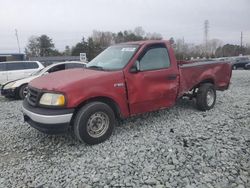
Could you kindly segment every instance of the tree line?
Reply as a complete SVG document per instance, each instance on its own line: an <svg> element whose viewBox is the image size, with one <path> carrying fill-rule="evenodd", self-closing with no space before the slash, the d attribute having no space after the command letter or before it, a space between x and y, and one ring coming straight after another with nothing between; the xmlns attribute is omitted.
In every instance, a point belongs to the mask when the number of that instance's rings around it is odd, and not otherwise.
<svg viewBox="0 0 250 188"><path fill-rule="evenodd" d="M204 44L198 44L198 45L190 43L185 43L184 39L177 39L176 41L172 38L170 38L170 41L175 51L175 56L176 54L177 59L181 60L185 59L198 58L211 58L226 57L244 55L250 55L250 45L249 47L232 44L223 44L223 42L222 41L218 39L214 39L208 40L207 44L203 43Z"/></svg>
<svg viewBox="0 0 250 188"><path fill-rule="evenodd" d="M121 31L117 33L106 31L100 31L94 30L91 36L87 38L83 37L82 40L71 47L66 45L64 52L60 52L56 49L52 39L45 35L37 36L33 36L29 38L28 43L25 49L25 52L28 57L32 57L55 56L64 56L62 55L71 56L79 56L80 53L86 53L88 60L92 59L102 51L109 46L113 44L131 41L150 40L161 40L162 38L161 34L157 33L146 33L142 27L136 27L133 31L129 30Z"/></svg>
<svg viewBox="0 0 250 188"><path fill-rule="evenodd" d="M91 36L87 38L83 37L82 40L71 47L70 46L66 46L64 51L60 52L56 49L54 43L52 39L46 35L37 36L33 36L29 38L28 43L25 49L25 52L28 57L56 56L78 56L82 53L86 53L88 60L92 59L102 51L109 46L113 44L131 41L150 40L162 40L162 35L158 33L146 33L142 27L136 27L133 31L129 30L122 31L115 33L107 31L100 31L94 30ZM181 60L186 59L207 57L206 58L220 57L237 56L241 54L250 54L250 47L238 46L240 45L226 44L224 46L222 41L218 39L213 39L209 40L206 44L193 44L187 43L182 39L175 39L171 37L169 40L173 47L175 51L177 59Z"/></svg>

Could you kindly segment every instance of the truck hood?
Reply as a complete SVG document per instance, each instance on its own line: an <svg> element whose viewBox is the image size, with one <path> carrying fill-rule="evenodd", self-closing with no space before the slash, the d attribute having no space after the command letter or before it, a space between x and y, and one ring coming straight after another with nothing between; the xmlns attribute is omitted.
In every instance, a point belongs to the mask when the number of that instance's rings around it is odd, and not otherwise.
<svg viewBox="0 0 250 188"><path fill-rule="evenodd" d="M68 92L73 89L74 90L91 86L95 84L99 84L99 85L103 82L114 79L115 74L116 75L121 75L121 71L102 71L90 69L86 69L79 68L75 69L71 69L63 71L60 71L43 76L35 79L31 81L29 85L32 87L43 90L51 91L64 92Z"/></svg>

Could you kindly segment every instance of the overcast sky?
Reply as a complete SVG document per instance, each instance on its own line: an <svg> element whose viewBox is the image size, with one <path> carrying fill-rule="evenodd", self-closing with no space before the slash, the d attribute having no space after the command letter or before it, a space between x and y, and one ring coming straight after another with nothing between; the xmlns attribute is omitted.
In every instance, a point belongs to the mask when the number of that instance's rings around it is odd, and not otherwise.
<svg viewBox="0 0 250 188"><path fill-rule="evenodd" d="M46 34L53 39L55 45L59 50L63 50L67 44L71 46L80 41L83 36L87 37L90 36L93 30L109 31L116 32L126 30L132 30L137 26L142 26L146 32L154 32L161 33L164 39L168 39L173 36L175 39L184 37L185 42L198 44L203 42L204 38L204 21L209 19L209 39L216 38L220 39L225 43L229 43L240 44L240 32L243 31L243 44L250 43L250 0L0 0L0 53L7 52L17 52L18 50L14 31L17 29L19 35L21 50L23 51L30 36L37 35Z"/></svg>

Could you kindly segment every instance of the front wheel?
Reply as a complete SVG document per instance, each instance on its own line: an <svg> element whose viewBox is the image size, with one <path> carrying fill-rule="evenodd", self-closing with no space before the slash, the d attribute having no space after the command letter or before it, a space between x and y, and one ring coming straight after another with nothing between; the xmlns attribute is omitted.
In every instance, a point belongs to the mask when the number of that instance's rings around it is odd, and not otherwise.
<svg viewBox="0 0 250 188"><path fill-rule="evenodd" d="M26 96L28 92L28 86L29 85L25 84L21 86L20 86L18 94L18 97L23 100Z"/></svg>
<svg viewBox="0 0 250 188"><path fill-rule="evenodd" d="M74 133L77 139L86 143L92 145L100 143L104 141L110 137L113 131L115 124L115 116L113 110L107 104L100 102L92 102L85 105L77 112L74 123Z"/></svg>
<svg viewBox="0 0 250 188"><path fill-rule="evenodd" d="M198 109L202 111L206 111L212 109L214 107L216 100L216 91L213 84L208 83L204 83L206 84L203 84L199 87L196 99L197 107Z"/></svg>

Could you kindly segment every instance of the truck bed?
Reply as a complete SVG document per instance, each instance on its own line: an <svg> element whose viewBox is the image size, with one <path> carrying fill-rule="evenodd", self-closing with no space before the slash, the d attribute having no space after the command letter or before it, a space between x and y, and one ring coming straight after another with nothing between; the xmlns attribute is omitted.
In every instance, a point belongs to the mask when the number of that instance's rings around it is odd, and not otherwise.
<svg viewBox="0 0 250 188"><path fill-rule="evenodd" d="M178 65L179 66L180 78L180 84L178 97L182 96L187 92L198 86L201 83L205 82L209 82L214 83L215 86L217 90L224 90L228 88L230 83L230 80L232 72L231 66L229 62L215 61L208 61L204 62L183 62Z"/></svg>

